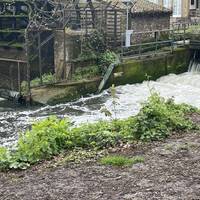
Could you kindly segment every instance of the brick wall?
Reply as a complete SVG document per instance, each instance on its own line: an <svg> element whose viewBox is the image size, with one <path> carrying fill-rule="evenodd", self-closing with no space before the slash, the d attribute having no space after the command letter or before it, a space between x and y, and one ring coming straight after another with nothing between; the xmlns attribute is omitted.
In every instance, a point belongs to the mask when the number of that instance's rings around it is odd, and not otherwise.
<svg viewBox="0 0 200 200"><path fill-rule="evenodd" d="M170 15L153 16L149 15L145 15L143 16L135 16L131 18L131 29L138 32L144 31L159 30L165 29L169 29L170 25Z"/></svg>

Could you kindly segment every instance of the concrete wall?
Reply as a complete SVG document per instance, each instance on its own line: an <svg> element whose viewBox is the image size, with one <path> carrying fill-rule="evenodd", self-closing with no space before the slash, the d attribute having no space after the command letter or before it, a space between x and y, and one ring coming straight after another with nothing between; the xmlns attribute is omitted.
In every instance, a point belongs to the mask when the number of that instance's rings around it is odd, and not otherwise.
<svg viewBox="0 0 200 200"><path fill-rule="evenodd" d="M154 80L160 77L167 74L172 73L181 73L187 71L190 59L190 53L188 49L181 48L174 50L174 54L172 54L160 57L155 57L146 59L136 60L131 59L128 61L119 65L115 68L113 73L108 81L107 88L113 84L118 85L140 83L146 80L146 74L152 77L150 78ZM77 99L90 93L95 93L99 85L101 78L93 80L87 81L82 81L74 83L68 83L56 84L34 89L32 91L33 97L33 101L42 103L47 104L53 104L70 101Z"/></svg>
<svg viewBox="0 0 200 200"><path fill-rule="evenodd" d="M77 58L79 54L81 49L80 44L80 38L82 34L80 31L65 30L65 36L63 30L57 30L55 34L54 43L54 57L55 71L57 80L61 80L66 78L68 74L68 70L70 63L73 59ZM64 39L65 41L65 52L64 49ZM65 60L66 64L65 66L64 62Z"/></svg>
<svg viewBox="0 0 200 200"><path fill-rule="evenodd" d="M182 73L187 71L188 69L190 58L190 53L189 49L181 48L175 50L173 54L169 54L165 56L149 58L140 60L130 60L124 63L123 63L116 67L107 85L108 88L111 84L119 85L139 83L144 81L145 79L146 81L146 74L151 77L152 80L155 80L160 77L166 75L170 73L175 73L177 74ZM118 75L121 74L121 76Z"/></svg>

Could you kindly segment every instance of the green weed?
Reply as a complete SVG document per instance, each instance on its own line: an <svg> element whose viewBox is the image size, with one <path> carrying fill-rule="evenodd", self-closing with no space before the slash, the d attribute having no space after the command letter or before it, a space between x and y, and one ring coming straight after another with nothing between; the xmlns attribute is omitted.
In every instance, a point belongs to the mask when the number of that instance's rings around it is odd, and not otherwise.
<svg viewBox="0 0 200 200"><path fill-rule="evenodd" d="M120 167L125 166L131 166L131 165L144 162L144 158L141 156L136 156L132 158L130 158L123 156L119 155L115 155L113 156L109 156L103 157L100 161L101 164L106 165L116 166Z"/></svg>

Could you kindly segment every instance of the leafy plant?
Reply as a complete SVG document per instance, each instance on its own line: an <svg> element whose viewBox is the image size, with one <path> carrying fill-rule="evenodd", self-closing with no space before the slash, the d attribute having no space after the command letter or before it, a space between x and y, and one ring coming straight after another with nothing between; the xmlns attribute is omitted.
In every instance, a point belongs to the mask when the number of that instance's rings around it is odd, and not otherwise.
<svg viewBox="0 0 200 200"><path fill-rule="evenodd" d="M49 73L45 74L42 75L42 80L43 84L48 84L57 82L56 81L55 74ZM31 87L35 87L40 85L41 83L40 82L40 78L36 78L32 80L31 81Z"/></svg>
<svg viewBox="0 0 200 200"><path fill-rule="evenodd" d="M9 168L11 157L10 152L4 147L0 147L0 168L4 170L5 169Z"/></svg>
<svg viewBox="0 0 200 200"><path fill-rule="evenodd" d="M19 139L17 147L17 151L15 155L18 161L23 162L33 163L38 162L38 161L43 159L47 159L54 155L56 155L62 151L67 145L66 142L69 136L68 134L70 125L70 123L67 119L63 119L59 120L59 119L55 117L51 117L47 119L39 122L33 125L31 131L27 131L25 135L21 135Z"/></svg>
<svg viewBox="0 0 200 200"><path fill-rule="evenodd" d="M36 123L33 125L31 130L27 130L25 134L21 134L15 151L10 151L3 147L0 147L0 169L17 168L24 169L32 164L45 159L49 159L63 151L73 151L77 149L92 150L98 150L110 147L120 146L119 145L137 140L147 141L164 139L174 130L187 130L196 129L200 128L187 118L187 113L200 112L197 109L185 104L175 104L173 99L166 100L158 95L157 93L152 93L147 102L144 103L138 115L123 120L101 121L91 124L84 124L78 127L72 127L70 121L67 119L59 119L54 116ZM128 161L119 158L117 159L110 159L114 163L120 163L118 165L126 164ZM134 163L133 159L130 163Z"/></svg>
<svg viewBox="0 0 200 200"><path fill-rule="evenodd" d="M101 75L99 69L99 67L97 66L90 66L86 67L83 67L77 68L75 72L72 77L72 80L77 80L90 79Z"/></svg>
<svg viewBox="0 0 200 200"><path fill-rule="evenodd" d="M136 117L135 133L138 139L144 140L146 141L153 140L157 140L165 138L170 134L170 131L175 130L183 130L195 128L195 126L190 120L185 117L186 112L188 112L188 109L184 106L186 105L181 105L177 106L174 102L173 99L166 100L158 95L157 93L153 93L149 98L147 102L143 104L143 106L139 113Z"/></svg>
<svg viewBox="0 0 200 200"><path fill-rule="evenodd" d="M101 53L98 57L98 63L99 67L101 70L102 74L104 74L109 66L110 64L114 63L117 57L117 56L113 51L107 50L105 52Z"/></svg>
<svg viewBox="0 0 200 200"><path fill-rule="evenodd" d="M116 114L117 116L116 106L118 102L117 101L118 97L116 93L116 89L114 85L113 83L110 89L111 96L112 100L112 105L113 109L111 110L113 111L109 110L109 109L105 107L101 108L100 112L105 114L105 116L107 116L111 117L111 119L114 119L116 120L117 119ZM112 111L115 112L114 113L114 118L113 117Z"/></svg>
<svg viewBox="0 0 200 200"><path fill-rule="evenodd" d="M47 73L49 74L43 74L42 76L42 80L43 84L48 84L55 83L56 81L56 79L55 74ZM27 81L23 81L21 84L21 90L23 95L26 95L28 92L28 83ZM36 78L32 80L31 79L30 86L32 87L36 87L41 85L41 81L39 77Z"/></svg>

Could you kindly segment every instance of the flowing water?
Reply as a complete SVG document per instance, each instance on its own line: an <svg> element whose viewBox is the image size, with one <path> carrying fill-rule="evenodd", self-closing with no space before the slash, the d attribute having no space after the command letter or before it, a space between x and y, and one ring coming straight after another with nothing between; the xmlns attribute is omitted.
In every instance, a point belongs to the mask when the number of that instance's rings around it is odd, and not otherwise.
<svg viewBox="0 0 200 200"><path fill-rule="evenodd" d="M76 125L85 122L93 122L102 119L108 119L99 111L103 107L107 107L108 109L112 109L112 99L109 90L107 90L98 95L92 95L86 98L82 98L75 102L74 102L52 106L25 108L13 104L6 101L0 100L0 146L10 146L16 142L18 137L18 134L28 128L34 121L46 118L51 115L56 115L60 117L69 117ZM191 66L191 72L187 72L179 75L172 74L162 77L156 81L144 82L140 84L125 85L116 87L117 96L118 96L116 108L117 118L125 118L129 116L137 114L140 108L140 104L146 100L150 94L150 88L154 88L162 97L173 97L177 103L185 103L200 107L200 73L196 72L200 69L196 66L194 71Z"/></svg>

